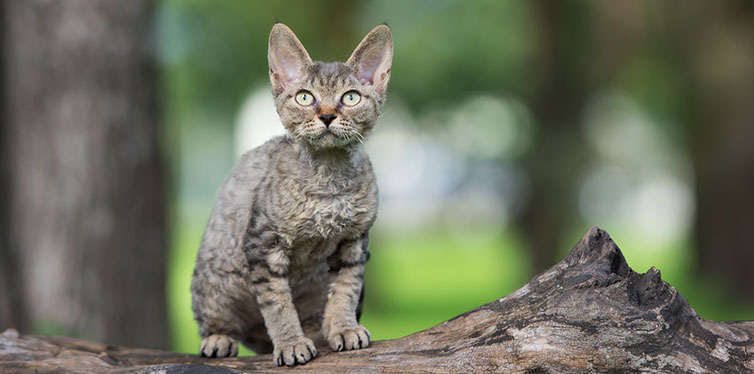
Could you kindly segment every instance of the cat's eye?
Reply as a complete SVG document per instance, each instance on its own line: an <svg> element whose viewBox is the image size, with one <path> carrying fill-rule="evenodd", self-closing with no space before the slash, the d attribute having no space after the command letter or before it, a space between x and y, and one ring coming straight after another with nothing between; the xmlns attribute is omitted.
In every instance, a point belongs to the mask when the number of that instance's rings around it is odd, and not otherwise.
<svg viewBox="0 0 754 374"><path fill-rule="evenodd" d="M345 105L349 106L353 106L359 103L361 98L360 94L358 92L354 91L347 91L342 97L341 102Z"/></svg>
<svg viewBox="0 0 754 374"><path fill-rule="evenodd" d="M313 95L309 92L304 90L296 94L295 99L297 103L303 106L307 106L312 104L314 100Z"/></svg>

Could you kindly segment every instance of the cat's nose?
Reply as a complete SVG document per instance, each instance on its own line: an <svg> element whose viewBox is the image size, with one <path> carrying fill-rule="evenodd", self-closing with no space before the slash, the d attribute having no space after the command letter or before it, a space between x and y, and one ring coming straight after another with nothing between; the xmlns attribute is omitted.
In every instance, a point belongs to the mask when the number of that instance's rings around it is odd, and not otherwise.
<svg viewBox="0 0 754 374"><path fill-rule="evenodd" d="M329 126L332 121L336 118L336 115L332 114L321 114L319 117L319 119L326 125L324 126Z"/></svg>

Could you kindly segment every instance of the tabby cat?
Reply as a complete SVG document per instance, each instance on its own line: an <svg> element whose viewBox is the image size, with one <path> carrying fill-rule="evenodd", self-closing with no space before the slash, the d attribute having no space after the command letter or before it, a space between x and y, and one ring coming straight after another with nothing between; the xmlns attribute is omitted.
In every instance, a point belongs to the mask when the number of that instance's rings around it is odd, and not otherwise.
<svg viewBox="0 0 754 374"><path fill-rule="evenodd" d="M327 63L312 61L301 43L287 26L279 23L273 26L269 40L269 72L276 109L288 135L275 138L243 155L231 171L219 192L199 249L191 287L193 310L202 338L199 355L210 357L237 356L239 341L258 353L272 353L277 366L303 364L316 357L316 346L328 345L335 351L364 348L370 344L370 333L358 323L363 296L364 263L369 259L368 234L377 213L377 187L371 165L362 143L373 129L385 99L393 52L392 34L386 25L377 26L367 34L346 62Z"/></svg>

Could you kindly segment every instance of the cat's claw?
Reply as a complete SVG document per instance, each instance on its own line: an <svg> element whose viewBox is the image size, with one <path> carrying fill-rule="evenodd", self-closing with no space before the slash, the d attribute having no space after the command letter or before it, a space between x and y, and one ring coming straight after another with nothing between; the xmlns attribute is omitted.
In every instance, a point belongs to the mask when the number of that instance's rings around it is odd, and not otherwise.
<svg viewBox="0 0 754 374"><path fill-rule="evenodd" d="M225 335L217 334L213 334L203 339L201 343L199 353L201 357L233 357L238 355L238 344L236 340Z"/></svg>
<svg viewBox="0 0 754 374"><path fill-rule="evenodd" d="M293 366L297 364L304 364L316 356L317 352L312 340L305 337L298 337L275 345L273 353L273 360L277 366L281 366L284 364L288 366Z"/></svg>
<svg viewBox="0 0 754 374"><path fill-rule="evenodd" d="M365 348L369 346L371 337L369 332L363 325L358 325L353 327L348 327L334 330L329 334L327 339L330 347L333 351L351 350Z"/></svg>

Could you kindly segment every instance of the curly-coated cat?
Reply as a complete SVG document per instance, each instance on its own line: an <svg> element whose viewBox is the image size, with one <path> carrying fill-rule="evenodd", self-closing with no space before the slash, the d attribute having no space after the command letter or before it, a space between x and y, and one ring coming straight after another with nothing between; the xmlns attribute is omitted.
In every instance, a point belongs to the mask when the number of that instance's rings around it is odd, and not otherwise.
<svg viewBox="0 0 754 374"><path fill-rule="evenodd" d="M370 344L370 332L358 323L363 295L364 266L368 258L369 231L376 217L378 200L375 177L362 143L373 129L386 97L393 52L393 36L386 25L379 25L368 33L345 63L312 61L300 41L287 26L279 23L273 26L269 40L269 72L276 109L288 135L275 138L243 155L231 171L219 192L199 249L191 287L194 315L199 325L202 339L200 355L211 357L237 356L239 341L258 353L272 352L276 365L304 364L316 356L316 347L327 344L335 351L364 348Z"/></svg>

